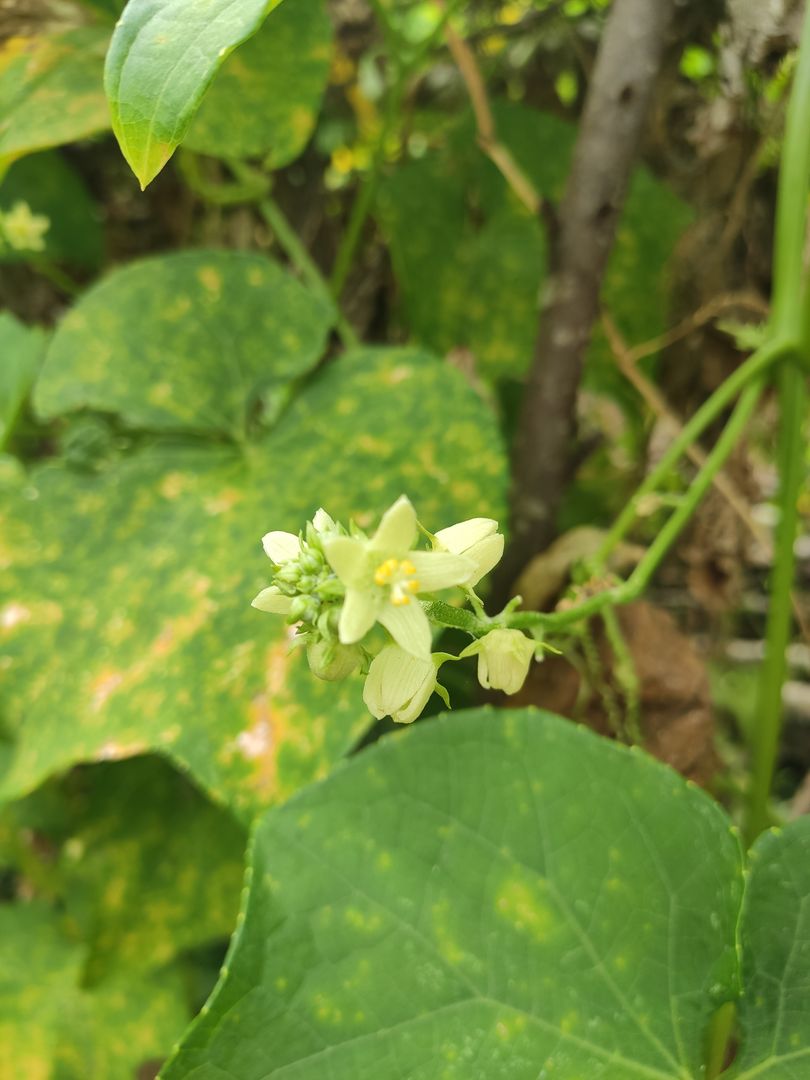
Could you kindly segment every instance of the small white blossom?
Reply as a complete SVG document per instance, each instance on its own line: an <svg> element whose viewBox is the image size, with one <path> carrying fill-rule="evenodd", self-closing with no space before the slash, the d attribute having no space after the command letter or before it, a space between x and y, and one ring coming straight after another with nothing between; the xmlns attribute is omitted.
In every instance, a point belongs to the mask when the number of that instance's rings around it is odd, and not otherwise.
<svg viewBox="0 0 810 1080"><path fill-rule="evenodd" d="M467 581L474 572L475 564L465 557L448 552L412 550L418 535L416 514L409 500L404 495L384 514L376 533L370 539L353 536L324 537L323 545L327 560L347 590L339 619L339 638L343 644L352 644L360 641L376 622L380 622L399 646L407 652L426 661L430 654L431 635L428 619L416 598L417 594L451 587Z"/></svg>
<svg viewBox="0 0 810 1080"><path fill-rule="evenodd" d="M520 690L524 683L536 650L536 643L519 630L502 628L493 630L474 642L460 654L464 656L478 654L478 679L483 688L500 690L508 694L513 694Z"/></svg>
<svg viewBox="0 0 810 1080"><path fill-rule="evenodd" d="M498 532L498 522L488 518L473 518L438 531L435 535L438 550L445 550L458 555L462 555L474 562L475 568L469 579L462 584L472 589L501 560L504 548L504 536Z"/></svg>
<svg viewBox="0 0 810 1080"><path fill-rule="evenodd" d="M376 656L372 663L364 686L363 699L370 712L379 720L389 714L396 723L410 723L420 715L436 687L437 671L432 659L417 658L395 645L389 645Z"/></svg>

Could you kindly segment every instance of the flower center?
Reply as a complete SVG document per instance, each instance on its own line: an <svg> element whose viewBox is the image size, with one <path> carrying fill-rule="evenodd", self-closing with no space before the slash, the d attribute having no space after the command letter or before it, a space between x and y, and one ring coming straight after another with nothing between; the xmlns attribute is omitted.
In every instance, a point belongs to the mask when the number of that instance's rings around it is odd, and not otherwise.
<svg viewBox="0 0 810 1080"><path fill-rule="evenodd" d="M419 591L420 586L415 577L415 567L408 559L398 560L394 558L389 558L380 564L375 571L374 576L375 584L382 587L390 586L390 599L392 604L400 606L410 603L411 595Z"/></svg>

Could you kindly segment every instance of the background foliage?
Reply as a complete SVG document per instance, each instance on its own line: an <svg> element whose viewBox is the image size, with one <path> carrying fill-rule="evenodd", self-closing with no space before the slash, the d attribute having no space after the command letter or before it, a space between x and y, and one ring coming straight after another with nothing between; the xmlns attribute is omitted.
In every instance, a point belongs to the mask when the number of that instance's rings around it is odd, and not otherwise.
<svg viewBox="0 0 810 1080"><path fill-rule="evenodd" d="M588 1078L705 1077L708 1031L719 1006L739 999L738 1050L728 1076L797 1080L808 1066L810 1024L805 1005L809 832L804 819L763 837L745 857L736 830L746 733L730 723L715 734L707 676L688 639L665 620L591 626L563 641L565 670L546 663L520 700L581 718L603 733L634 733L667 761L707 779L727 810L663 765L544 712L471 709L377 742L358 682L316 682L285 627L248 606L269 575L258 540L267 529L297 530L319 505L368 529L404 490L430 530L473 515L504 519L516 416L533 356L541 298L553 282L553 208L562 196L607 3L581 0L465 4L240 0L200 5L189 0L28 1L0 21L0 773L0 1075L58 1078L156 1076L237 1077ZM763 14L747 33L719 4L681 12L602 291L603 310L579 393L582 449L564 501L560 525L604 526L659 452L660 441L738 362L739 327L754 335L767 307L774 173L794 41L790 18L776 33ZM661 582L658 600L713 652L715 683L731 714L744 714L727 645L761 638L761 613L746 606L768 563L747 550L772 469L772 418L767 402L728 481L744 510L713 502ZM526 592L553 606L593 542L580 534L530 568ZM448 25L466 40L486 85L496 151L455 62ZM792 797L810 761L806 733L786 748L778 795ZM630 566L658 530L665 492L618 559ZM448 677L455 706L476 705L468 665ZM681 765L685 744L701 746L697 767ZM671 477L673 500L692 476Z"/></svg>

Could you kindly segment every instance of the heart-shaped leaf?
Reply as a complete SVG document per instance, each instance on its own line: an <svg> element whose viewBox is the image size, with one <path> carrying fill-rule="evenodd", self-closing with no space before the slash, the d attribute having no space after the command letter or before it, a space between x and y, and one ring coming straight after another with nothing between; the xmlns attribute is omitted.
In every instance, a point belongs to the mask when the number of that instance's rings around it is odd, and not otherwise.
<svg viewBox="0 0 810 1080"><path fill-rule="evenodd" d="M381 742L280 809L267 813L255 836L249 897L218 988L163 1074L164 1080L238 1078L411 1080L552 1080L684 1080L702 1075L703 1037L715 1004L734 993L737 976L736 933L742 884L740 847L724 814L706 795L657 762L546 714L484 710L424 724Z"/></svg>
<svg viewBox="0 0 810 1080"><path fill-rule="evenodd" d="M369 527L403 491L409 493L429 529L464 517L501 514L505 484L505 458L493 416L457 373L429 356L406 350L359 350L323 368L281 412L269 433L256 428L250 440L223 441L258 385L289 394L289 379L312 366L325 323L323 309L255 256L230 254L218 263L213 255L171 256L130 267L88 293L57 330L35 397L48 416L85 404L122 416L129 423L174 430L97 474L77 473L57 463L43 466L0 504L0 710L16 739L0 745L0 798L16 798L74 762L125 757L155 749L190 769L206 789L247 816L327 772L369 723L357 679L337 686L313 679L301 650L290 653L289 627L249 606L269 571L259 540L270 529L298 530L319 505ZM162 315L150 300L156 281L166 301ZM189 429L212 434L215 441L190 440Z"/></svg>

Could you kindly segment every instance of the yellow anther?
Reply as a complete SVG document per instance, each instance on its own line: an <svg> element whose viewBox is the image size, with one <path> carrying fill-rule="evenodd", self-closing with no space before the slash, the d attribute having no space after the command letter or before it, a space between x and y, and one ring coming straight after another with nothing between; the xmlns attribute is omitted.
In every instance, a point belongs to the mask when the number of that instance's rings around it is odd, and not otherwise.
<svg viewBox="0 0 810 1080"><path fill-rule="evenodd" d="M407 559L402 561L399 565L400 570L407 575L413 575L416 571L414 565Z"/></svg>
<svg viewBox="0 0 810 1080"><path fill-rule="evenodd" d="M374 579L376 584L381 586L389 583L392 577L399 567L399 563L396 559L390 558L380 565L375 572Z"/></svg>
<svg viewBox="0 0 810 1080"><path fill-rule="evenodd" d="M420 585L416 578L404 583L404 587L411 592L415 593L419 591Z"/></svg>
<svg viewBox="0 0 810 1080"><path fill-rule="evenodd" d="M398 592L393 592L391 598L391 602L396 606L402 606L410 603L410 598L408 595Z"/></svg>

